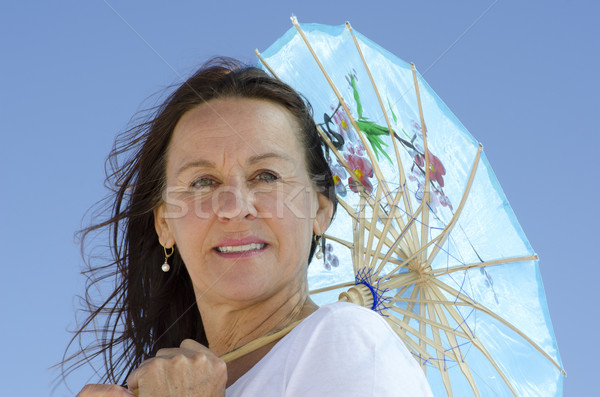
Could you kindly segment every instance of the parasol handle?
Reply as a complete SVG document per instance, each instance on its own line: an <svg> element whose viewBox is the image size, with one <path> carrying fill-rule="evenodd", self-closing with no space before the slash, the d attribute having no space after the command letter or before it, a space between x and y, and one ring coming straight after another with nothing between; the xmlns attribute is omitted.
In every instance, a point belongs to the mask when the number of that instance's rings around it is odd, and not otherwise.
<svg viewBox="0 0 600 397"><path fill-rule="evenodd" d="M339 301L353 303L367 308L372 309L374 304L374 298L373 293L369 287L363 284L357 284L339 295Z"/></svg>

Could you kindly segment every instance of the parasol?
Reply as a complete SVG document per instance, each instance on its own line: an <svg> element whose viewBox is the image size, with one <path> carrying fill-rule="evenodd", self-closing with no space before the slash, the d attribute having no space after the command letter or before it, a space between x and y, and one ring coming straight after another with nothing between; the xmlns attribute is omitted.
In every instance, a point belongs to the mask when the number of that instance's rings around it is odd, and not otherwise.
<svg viewBox="0 0 600 397"><path fill-rule="evenodd" d="M260 65L304 95L312 104L318 129L328 146L328 160L334 175L337 196L342 207L325 236L323 266L310 266L309 281L317 302L324 303L337 297L369 307L383 315L422 366L435 395L561 396L564 374L550 320L536 255L527 240L479 144L415 70L414 66L401 60L352 29L350 25L336 26L300 24L292 17L294 26L262 54L258 53Z"/></svg>

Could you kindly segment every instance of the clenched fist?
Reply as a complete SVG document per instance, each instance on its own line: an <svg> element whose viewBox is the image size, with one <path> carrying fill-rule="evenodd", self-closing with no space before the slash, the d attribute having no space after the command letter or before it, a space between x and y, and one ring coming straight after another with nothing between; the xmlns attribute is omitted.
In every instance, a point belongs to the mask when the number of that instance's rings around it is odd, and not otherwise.
<svg viewBox="0 0 600 397"><path fill-rule="evenodd" d="M186 338L181 344L179 348L169 348L159 350L154 358L144 361L130 376L128 380L128 386L130 390L137 390L139 397L155 397L176 396L180 397L193 396L221 397L225 395L225 391L227 379L227 368L225 362L213 354L209 349L195 341Z"/></svg>

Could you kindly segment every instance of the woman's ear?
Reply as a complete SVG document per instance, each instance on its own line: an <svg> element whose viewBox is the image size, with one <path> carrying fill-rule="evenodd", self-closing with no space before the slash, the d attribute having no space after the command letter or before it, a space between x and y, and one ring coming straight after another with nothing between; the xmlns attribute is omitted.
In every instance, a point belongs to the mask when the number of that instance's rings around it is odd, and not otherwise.
<svg viewBox="0 0 600 397"><path fill-rule="evenodd" d="M172 247L175 243L169 224L165 216L165 205L166 204L162 203L154 209L154 222L155 228L160 244L167 248Z"/></svg>
<svg viewBox="0 0 600 397"><path fill-rule="evenodd" d="M322 194L317 194L318 203L318 207L314 221L313 226L313 230L316 235L320 236L326 231L330 224L332 219L333 211L333 204L331 200L326 196Z"/></svg>

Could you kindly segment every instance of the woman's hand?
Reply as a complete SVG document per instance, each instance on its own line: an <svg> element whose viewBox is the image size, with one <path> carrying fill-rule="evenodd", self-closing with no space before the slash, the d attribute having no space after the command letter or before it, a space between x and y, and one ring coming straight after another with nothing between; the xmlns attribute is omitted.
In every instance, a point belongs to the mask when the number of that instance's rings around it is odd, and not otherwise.
<svg viewBox="0 0 600 397"><path fill-rule="evenodd" d="M130 392L127 389L117 385L88 384L77 395L77 397L131 397L135 395Z"/></svg>
<svg viewBox="0 0 600 397"><path fill-rule="evenodd" d="M207 348L193 340L185 339L178 348L160 349L155 358L144 361L130 376L128 380L128 386L130 390L137 390L139 397L170 396L184 397L189 396L197 396L218 397L225 396L225 391L227 379L227 368L225 362L216 356Z"/></svg>

